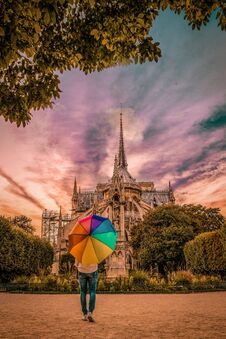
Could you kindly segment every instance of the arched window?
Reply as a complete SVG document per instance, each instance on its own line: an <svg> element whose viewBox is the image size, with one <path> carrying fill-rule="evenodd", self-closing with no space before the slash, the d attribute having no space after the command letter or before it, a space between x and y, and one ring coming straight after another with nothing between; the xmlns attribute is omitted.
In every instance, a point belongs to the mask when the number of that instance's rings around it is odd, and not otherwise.
<svg viewBox="0 0 226 339"><path fill-rule="evenodd" d="M117 262L117 257L115 252L113 252L112 256L111 254L111 259L112 263L113 263Z"/></svg>
<svg viewBox="0 0 226 339"><path fill-rule="evenodd" d="M117 193L113 196L113 201L118 202L119 202L120 197L119 196Z"/></svg>
<svg viewBox="0 0 226 339"><path fill-rule="evenodd" d="M128 234L126 230L125 231L125 237L126 241L130 240L128 238Z"/></svg>

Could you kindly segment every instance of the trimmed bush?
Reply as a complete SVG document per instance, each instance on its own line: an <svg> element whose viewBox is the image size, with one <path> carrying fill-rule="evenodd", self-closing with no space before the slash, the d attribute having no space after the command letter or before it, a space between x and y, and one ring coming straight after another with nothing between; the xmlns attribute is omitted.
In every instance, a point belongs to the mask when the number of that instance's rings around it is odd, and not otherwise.
<svg viewBox="0 0 226 339"><path fill-rule="evenodd" d="M193 273L202 274L219 274L223 277L226 273L226 263L225 248L226 240L222 230L216 230L218 231L206 232L201 234L196 237L185 245L184 250L186 261L187 268L191 270Z"/></svg>

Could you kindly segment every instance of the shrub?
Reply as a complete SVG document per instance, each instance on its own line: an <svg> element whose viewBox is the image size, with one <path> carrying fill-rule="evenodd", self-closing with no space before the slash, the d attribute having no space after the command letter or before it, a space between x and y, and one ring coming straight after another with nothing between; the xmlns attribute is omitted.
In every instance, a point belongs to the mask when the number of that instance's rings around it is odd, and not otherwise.
<svg viewBox="0 0 226 339"><path fill-rule="evenodd" d="M154 276L149 279L149 281L150 289L155 290L162 290L166 288L167 286L166 281L165 279L160 277L161 276Z"/></svg>
<svg viewBox="0 0 226 339"><path fill-rule="evenodd" d="M101 279L99 279L97 289L99 291L105 291L106 289L104 281Z"/></svg>
<svg viewBox="0 0 226 339"><path fill-rule="evenodd" d="M110 288L110 292L114 292L112 293L116 292L115 286L113 284Z"/></svg>
<svg viewBox="0 0 226 339"><path fill-rule="evenodd" d="M19 284L24 284L28 283L28 277L24 275L20 276L18 276L13 279L12 282L12 283Z"/></svg>
<svg viewBox="0 0 226 339"><path fill-rule="evenodd" d="M42 282L41 277L34 275L30 276L28 279L28 283L31 284L41 284Z"/></svg>
<svg viewBox="0 0 226 339"><path fill-rule="evenodd" d="M192 284L192 280L194 277L194 275L189 271L176 271L178 272L173 272L168 274L168 280L169 284L172 284L176 286L183 286L190 287Z"/></svg>
<svg viewBox="0 0 226 339"><path fill-rule="evenodd" d="M226 240L224 235L221 230L216 230L218 231L206 232L201 234L196 237L185 245L184 250L186 260L187 268L191 270L193 273L202 274L219 274L222 276L224 276L226 272L226 259L225 252Z"/></svg>
<svg viewBox="0 0 226 339"><path fill-rule="evenodd" d="M130 279L129 281L131 286L133 290L146 290L149 286L149 276L147 272L146 271L138 270L140 271L136 271L131 274Z"/></svg>
<svg viewBox="0 0 226 339"><path fill-rule="evenodd" d="M72 287L70 283L66 278L62 277L59 276L57 279L57 289L58 291L67 292L72 292Z"/></svg>
<svg viewBox="0 0 226 339"><path fill-rule="evenodd" d="M57 276L53 274L48 274L50 275L44 275L36 276L38 275L33 275L29 277L25 276L19 276L13 280L13 284L18 284L18 288L20 284L26 285L23 287L26 291L28 289L31 291L56 291L67 292L78 291L79 287L79 284L75 276L73 275L69 277L60 275Z"/></svg>
<svg viewBox="0 0 226 339"><path fill-rule="evenodd" d="M129 277L122 277L121 284L121 289L125 291L130 291L130 281Z"/></svg>
<svg viewBox="0 0 226 339"><path fill-rule="evenodd" d="M98 282L97 290L100 291L109 291L111 287L114 284L111 281L107 280L105 276L103 274L101 277L101 274L99 279Z"/></svg>
<svg viewBox="0 0 226 339"><path fill-rule="evenodd" d="M149 277L147 272L139 271L134 273L129 277L120 277L110 281L103 276L98 282L98 291L108 291L112 293L135 291L149 291L149 290L161 292L165 291L190 290L206 290L220 288L225 289L226 285L219 276L199 275L195 275L188 271L171 272L168 276L168 283L165 279L158 275ZM58 291L63 293L80 292L78 281L74 275L68 276L50 274L46 276L39 276L33 275L29 277L25 276L19 276L14 279L12 284L7 284L7 290L36 291Z"/></svg>
<svg viewBox="0 0 226 339"><path fill-rule="evenodd" d="M206 289L214 289L220 287L224 284L223 283L220 277L216 276L215 276L196 275L195 275L192 280L192 286L194 290L201 289L205 290ZM224 287L223 285L222 287Z"/></svg>

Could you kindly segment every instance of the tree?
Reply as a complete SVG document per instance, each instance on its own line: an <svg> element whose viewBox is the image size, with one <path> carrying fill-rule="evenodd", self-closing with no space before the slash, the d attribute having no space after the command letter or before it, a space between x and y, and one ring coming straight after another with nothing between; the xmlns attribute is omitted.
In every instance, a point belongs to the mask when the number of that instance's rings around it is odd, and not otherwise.
<svg viewBox="0 0 226 339"><path fill-rule="evenodd" d="M151 210L140 224L134 226L131 231L131 244L133 248L135 257L139 260L142 268L148 270L157 264L160 273L165 274L170 271L185 267L185 259L183 250L185 243L192 239L198 234L204 231L211 231L214 229L218 228L223 224L224 220L218 209L207 208L200 205L187 205L181 206L169 204L170 205L163 205Z"/></svg>
<svg viewBox="0 0 226 339"><path fill-rule="evenodd" d="M199 204L200 205L187 204L189 205L184 205L182 206L182 210L187 214L195 221L194 226L193 224L195 234L198 234L204 232L212 231L221 228L224 223L225 220L223 216L220 212L219 208L208 208Z"/></svg>
<svg viewBox="0 0 226 339"><path fill-rule="evenodd" d="M13 249L10 245L13 241L14 239L11 226L9 219L6 218L2 216L0 216L0 281L2 281L9 280L11 275L10 274L10 269L14 266Z"/></svg>
<svg viewBox="0 0 226 339"><path fill-rule="evenodd" d="M8 281L19 275L26 275L37 274L44 271L47 272L52 265L53 261L53 249L49 242L36 236L35 236L20 228L15 228L10 219L4 217L0 217L0 279L3 281Z"/></svg>
<svg viewBox="0 0 226 339"><path fill-rule="evenodd" d="M16 226L22 229L26 232L32 234L33 234L35 229L34 228L31 224L32 220L32 219L25 217L27 216L21 215L19 216L17 216L12 219L12 223Z"/></svg>
<svg viewBox="0 0 226 339"><path fill-rule="evenodd" d="M60 92L59 85L59 77L56 71L62 72L74 68L78 68L87 74L94 71L100 71L106 68L118 65L150 61L157 62L161 54L158 42L154 42L149 33L159 12L168 8L178 14L183 13L186 20L192 25L192 29L199 29L208 23L212 12L216 11L218 23L222 30L226 30L226 8L225 1L169 0L145 0L141 1L125 0L29 0L25 2L21 0L14 0L8 1L0 0L0 114L7 120L24 126L31 120L31 111L42 108L51 107L53 100L59 97Z"/></svg>
<svg viewBox="0 0 226 339"><path fill-rule="evenodd" d="M226 237L224 231L220 230L209 232L205 232L200 234L186 244L184 248L184 252L186 260L187 268L191 270L193 273L204 274L220 274L222 277L226 275L226 257L225 253L226 245ZM226 225L224 225L224 229L226 229Z"/></svg>
<svg viewBox="0 0 226 339"><path fill-rule="evenodd" d="M179 266L183 266L185 262L183 254L183 247L186 242L194 237L192 222L191 218L182 210L180 206L174 205L164 205L150 211L139 225L134 226L131 232L131 244L134 250L134 254L140 262L142 268L148 270L157 264L159 272L164 275L169 270L176 270Z"/></svg>
<svg viewBox="0 0 226 339"><path fill-rule="evenodd" d="M70 253L66 253L62 255L60 261L59 273L63 274L72 273L75 269L74 265L75 263L75 259Z"/></svg>

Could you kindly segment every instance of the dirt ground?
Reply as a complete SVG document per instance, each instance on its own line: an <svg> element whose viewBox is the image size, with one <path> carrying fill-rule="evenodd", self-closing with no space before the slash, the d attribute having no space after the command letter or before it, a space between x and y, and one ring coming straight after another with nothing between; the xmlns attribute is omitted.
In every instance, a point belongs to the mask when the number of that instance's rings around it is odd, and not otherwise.
<svg viewBox="0 0 226 339"><path fill-rule="evenodd" d="M85 338L95 339L99 338L110 339L137 338L141 339L146 338L196 338L204 338L215 339L226 338L226 292L215 292L215 293L156 295L149 294L127 295L97 295L95 315L96 323L82 322L81 316L79 295L48 295L12 294L0 293L0 338L8 339L15 338L48 338L52 339Z"/></svg>

